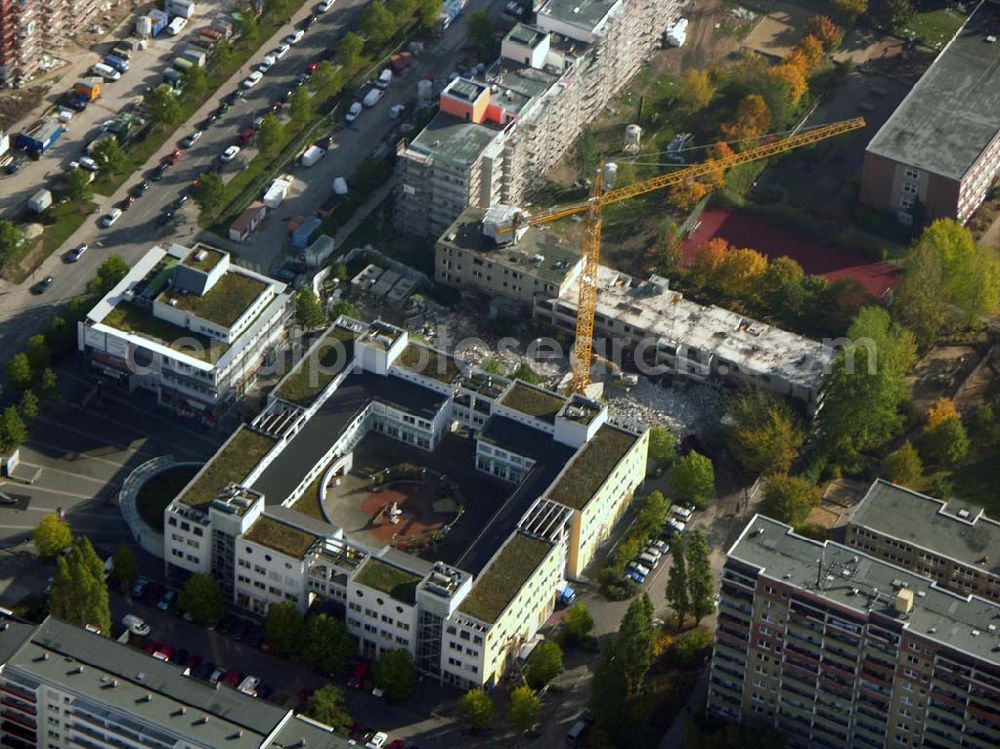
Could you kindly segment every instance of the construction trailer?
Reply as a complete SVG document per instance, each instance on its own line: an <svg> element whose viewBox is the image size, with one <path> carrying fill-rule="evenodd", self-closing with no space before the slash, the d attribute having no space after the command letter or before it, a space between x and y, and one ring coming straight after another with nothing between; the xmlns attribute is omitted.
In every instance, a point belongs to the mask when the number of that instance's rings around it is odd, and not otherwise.
<svg viewBox="0 0 1000 749"><path fill-rule="evenodd" d="M38 158L50 149L59 139L65 130L62 124L54 120L45 120L32 130L18 134L15 143L16 148L26 151L34 158Z"/></svg>

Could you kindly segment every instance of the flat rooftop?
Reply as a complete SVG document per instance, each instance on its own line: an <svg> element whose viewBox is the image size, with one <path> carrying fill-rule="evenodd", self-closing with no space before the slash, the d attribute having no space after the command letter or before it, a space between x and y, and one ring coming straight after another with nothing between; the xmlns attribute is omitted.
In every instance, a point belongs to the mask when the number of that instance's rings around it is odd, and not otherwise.
<svg viewBox="0 0 1000 749"><path fill-rule="evenodd" d="M394 365L398 366L446 384L452 383L462 372L461 364L454 356L417 343L410 342L395 360Z"/></svg>
<svg viewBox="0 0 1000 749"><path fill-rule="evenodd" d="M674 345L691 346L739 365L741 370L766 374L808 388L818 388L833 357L833 351L819 342L714 305L707 306L683 298L682 294L670 290L667 279L655 277L643 282L601 265L598 274L597 312L599 316L623 321L636 332L644 331ZM580 283L577 278L559 295L558 304L576 311Z"/></svg>
<svg viewBox="0 0 1000 749"><path fill-rule="evenodd" d="M8 667L30 674L41 681L60 685L99 704L135 715L151 729L159 727L183 743L237 749L258 749L288 715L288 710L224 686L213 687L204 682L184 676L182 667L151 658L143 652L49 616L8 660Z"/></svg>
<svg viewBox="0 0 1000 749"><path fill-rule="evenodd" d="M100 322L105 325L164 345L175 351L186 354L207 363L216 363L229 348L227 343L158 318L148 311L131 302L122 300L107 312Z"/></svg>
<svg viewBox="0 0 1000 749"><path fill-rule="evenodd" d="M581 258L578 248L563 241L551 231L539 229L529 231L516 243L500 245L483 233L482 222L487 210L477 207L470 207L465 210L438 240L438 246L480 254L484 260L560 285L575 268Z"/></svg>
<svg viewBox="0 0 1000 749"><path fill-rule="evenodd" d="M494 623L507 607L542 562L552 548L552 543L515 533L485 570L475 581L472 590L459 606L459 611L487 623Z"/></svg>
<svg viewBox="0 0 1000 749"><path fill-rule="evenodd" d="M517 380L499 401L500 405L541 420L548 423L554 423L556 416L565 403L565 399L549 391Z"/></svg>
<svg viewBox="0 0 1000 749"><path fill-rule="evenodd" d="M866 151L951 179L960 180L1000 130L1000 44L986 42L986 36L1000 33L1000 4L987 1L981 3L955 37L944 49L871 141Z"/></svg>
<svg viewBox="0 0 1000 749"><path fill-rule="evenodd" d="M251 430L242 425L220 450L195 477L178 498L179 502L193 507L206 508L229 484L242 482L259 462L276 444L272 438Z"/></svg>
<svg viewBox="0 0 1000 749"><path fill-rule="evenodd" d="M226 255L222 251L200 243L197 243L192 250L182 262L182 264L193 269L208 273L218 265Z"/></svg>
<svg viewBox="0 0 1000 749"><path fill-rule="evenodd" d="M188 312L197 317L225 328L231 327L261 295L268 288L268 284L256 278L236 270L231 266L218 280L204 295L179 293L176 289L165 290L158 301Z"/></svg>
<svg viewBox="0 0 1000 749"><path fill-rule="evenodd" d="M618 0L548 0L537 12L537 16L548 16L555 20L589 30L595 29L614 7L618 4Z"/></svg>
<svg viewBox="0 0 1000 749"><path fill-rule="evenodd" d="M335 327L330 329L296 365L290 373L280 382L275 391L275 395L284 400L304 407L310 405L327 386L347 365L353 359L355 335L352 331L339 327Z"/></svg>
<svg viewBox="0 0 1000 749"><path fill-rule="evenodd" d="M879 479L874 482L855 510L850 521L852 525L866 527L892 538L942 554L965 564L983 569L995 575L1000 575L1000 523L984 515L982 508L972 506L956 500L945 502Z"/></svg>
<svg viewBox="0 0 1000 749"><path fill-rule="evenodd" d="M537 29L522 23L516 23L507 34L507 38L516 43L533 49L541 42L544 37L544 33Z"/></svg>
<svg viewBox="0 0 1000 749"><path fill-rule="evenodd" d="M564 473L548 493L549 498L575 509L582 510L633 446L638 438L636 435L605 423L567 467Z"/></svg>
<svg viewBox="0 0 1000 749"><path fill-rule="evenodd" d="M1000 664L996 635L988 629L1000 619L1000 607L981 598L959 595L946 590L929 579L866 555L859 550L830 541L822 543L797 535L791 527L758 514L751 520L728 553L730 557L762 570L761 574L784 585L790 585L862 615L877 614L899 622L904 630L917 633L947 649L957 649L994 665ZM913 592L913 609L903 620L894 610L896 589L903 584ZM817 585L817 562L820 558L824 566L837 572L822 576ZM840 570L851 570L846 577Z"/></svg>
<svg viewBox="0 0 1000 749"><path fill-rule="evenodd" d="M417 585L422 577L371 556L364 564L354 577L354 582L380 591L401 602L412 605L415 601L415 594Z"/></svg>
<svg viewBox="0 0 1000 749"><path fill-rule="evenodd" d="M399 408L428 420L432 419L446 399L443 395L396 376L382 376L361 372L355 372L348 375L270 464L252 484L254 489L264 494L268 504L280 504L292 493L306 475L327 452L346 426L374 400Z"/></svg>
<svg viewBox="0 0 1000 749"><path fill-rule="evenodd" d="M320 536L315 535L289 523L268 515L264 514L243 534L242 538L274 550L296 559L302 559L312 546L320 540Z"/></svg>
<svg viewBox="0 0 1000 749"><path fill-rule="evenodd" d="M502 132L479 124L466 122L448 114L438 113L431 121L409 144L409 149L445 162L464 167L475 162L490 143Z"/></svg>

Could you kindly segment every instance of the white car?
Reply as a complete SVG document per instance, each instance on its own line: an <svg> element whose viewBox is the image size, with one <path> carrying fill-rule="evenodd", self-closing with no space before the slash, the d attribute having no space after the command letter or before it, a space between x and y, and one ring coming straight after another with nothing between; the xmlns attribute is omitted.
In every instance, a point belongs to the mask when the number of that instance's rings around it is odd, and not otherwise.
<svg viewBox="0 0 1000 749"><path fill-rule="evenodd" d="M365 745L365 749L381 749L385 745L389 738L387 734L383 732L376 732Z"/></svg>
<svg viewBox="0 0 1000 749"><path fill-rule="evenodd" d="M94 172L99 171L100 168L96 161L92 157L85 155L78 160L79 166L86 170Z"/></svg>
<svg viewBox="0 0 1000 749"><path fill-rule="evenodd" d="M305 34L304 30L299 29L288 35L283 39L284 43L288 45L293 45L297 43L303 39Z"/></svg>
<svg viewBox="0 0 1000 749"><path fill-rule="evenodd" d="M252 696L257 696L257 692L261 682L259 677L252 675L247 675L240 683L238 687L239 691Z"/></svg>
<svg viewBox="0 0 1000 749"><path fill-rule="evenodd" d="M315 11L319 13L323 13L329 11L334 5L334 0L323 0L315 7Z"/></svg>
<svg viewBox="0 0 1000 749"><path fill-rule="evenodd" d="M128 614L123 617L122 624L133 634L137 636L144 637L150 635L150 627L138 616L132 614Z"/></svg>
<svg viewBox="0 0 1000 749"><path fill-rule="evenodd" d="M287 54L290 49L290 45L286 44L282 44L274 50L271 54L276 60L280 60Z"/></svg>
<svg viewBox="0 0 1000 749"><path fill-rule="evenodd" d="M633 570L643 577L648 577L651 569L647 567L636 561L628 562L627 569L629 570Z"/></svg>
<svg viewBox="0 0 1000 749"><path fill-rule="evenodd" d="M116 207L106 214L101 217L98 224L103 228L109 228L123 215L123 211L119 208Z"/></svg>
<svg viewBox="0 0 1000 749"><path fill-rule="evenodd" d="M269 54L262 61L258 66L257 70L263 74L268 72L273 66L277 60L273 55Z"/></svg>
<svg viewBox="0 0 1000 749"><path fill-rule="evenodd" d="M359 102L353 102L350 107L348 112L345 118L348 123L354 122L362 112L364 106Z"/></svg>
<svg viewBox="0 0 1000 749"><path fill-rule="evenodd" d="M263 77L263 73L258 70L255 70L245 79L240 84L242 88L247 89L251 88L261 81Z"/></svg>
<svg viewBox="0 0 1000 749"><path fill-rule="evenodd" d="M656 567L659 559L647 553L642 553L635 559L640 565L651 570Z"/></svg>
<svg viewBox="0 0 1000 749"><path fill-rule="evenodd" d="M675 516L684 522L690 521L692 514L691 510L679 505L674 504L670 510L671 514Z"/></svg>
<svg viewBox="0 0 1000 749"><path fill-rule="evenodd" d="M222 163L229 163L238 155L241 150L239 146L231 145L225 149L225 151L221 154L219 158Z"/></svg>

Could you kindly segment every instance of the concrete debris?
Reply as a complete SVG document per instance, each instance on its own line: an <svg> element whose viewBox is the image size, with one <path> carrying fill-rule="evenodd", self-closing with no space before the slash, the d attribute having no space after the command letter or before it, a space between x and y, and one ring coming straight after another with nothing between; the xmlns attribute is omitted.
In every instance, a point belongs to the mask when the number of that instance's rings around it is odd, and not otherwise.
<svg viewBox="0 0 1000 749"><path fill-rule="evenodd" d="M681 436L702 432L717 423L723 412L723 399L718 389L710 385L675 378L673 385L664 379L663 384L655 384L641 376L636 386L626 389L610 384L606 390L606 395L611 411L619 422L632 426L641 427L663 426Z"/></svg>

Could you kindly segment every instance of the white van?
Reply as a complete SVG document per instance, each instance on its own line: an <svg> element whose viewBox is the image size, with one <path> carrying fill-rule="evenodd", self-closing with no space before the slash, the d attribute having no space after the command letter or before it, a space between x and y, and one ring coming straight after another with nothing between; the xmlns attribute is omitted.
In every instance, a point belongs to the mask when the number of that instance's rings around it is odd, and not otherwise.
<svg viewBox="0 0 1000 749"><path fill-rule="evenodd" d="M138 616L131 614L126 614L122 620L122 625L126 627L130 633L143 637L149 635L150 631L150 627Z"/></svg>
<svg viewBox="0 0 1000 749"><path fill-rule="evenodd" d="M99 76L108 81L116 81L120 79L121 73L108 65L102 63L98 63L92 66L91 71L97 76Z"/></svg>
<svg viewBox="0 0 1000 749"><path fill-rule="evenodd" d="M170 23L167 28L168 33L177 36L185 28L189 20L181 16L176 16Z"/></svg>
<svg viewBox="0 0 1000 749"><path fill-rule="evenodd" d="M679 505L674 504L671 508L670 512L684 522L690 521L692 514L691 510Z"/></svg>
<svg viewBox="0 0 1000 749"><path fill-rule="evenodd" d="M382 71L377 80L375 85L380 89L384 89L388 88L392 80L393 74L391 69L387 68Z"/></svg>

